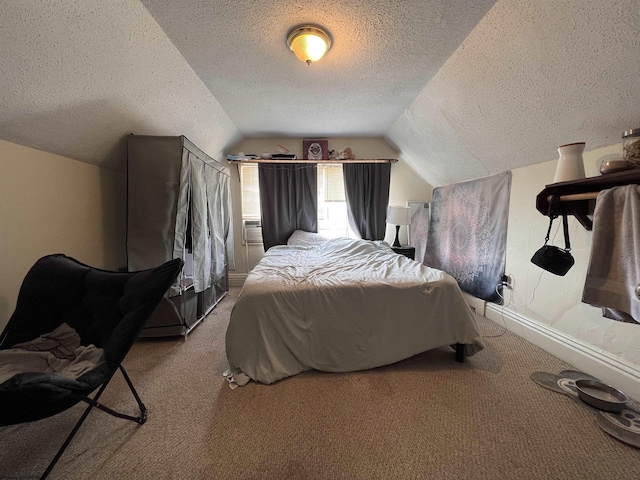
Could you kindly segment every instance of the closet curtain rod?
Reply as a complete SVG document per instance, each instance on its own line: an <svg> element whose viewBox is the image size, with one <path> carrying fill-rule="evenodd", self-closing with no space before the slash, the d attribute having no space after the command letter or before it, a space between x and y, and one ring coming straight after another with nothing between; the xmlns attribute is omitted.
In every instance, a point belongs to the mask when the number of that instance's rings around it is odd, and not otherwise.
<svg viewBox="0 0 640 480"><path fill-rule="evenodd" d="M304 163L327 164L363 163L397 163L398 159L336 159L322 160L300 159L265 159L254 158L250 159L228 159L229 162L241 164L239 163Z"/></svg>
<svg viewBox="0 0 640 480"><path fill-rule="evenodd" d="M575 201L596 199L600 192L587 192L585 193L571 194L556 196L558 195L549 195L546 200L550 203L553 203L555 201L565 202L570 201Z"/></svg>

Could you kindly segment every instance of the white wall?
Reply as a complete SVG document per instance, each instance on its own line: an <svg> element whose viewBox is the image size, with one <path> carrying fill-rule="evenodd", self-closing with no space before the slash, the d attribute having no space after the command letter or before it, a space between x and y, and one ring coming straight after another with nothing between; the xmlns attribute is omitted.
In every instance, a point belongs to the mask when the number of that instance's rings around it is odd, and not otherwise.
<svg viewBox="0 0 640 480"><path fill-rule="evenodd" d="M391 169L390 191L389 204L406 205L406 201L430 201L433 187L420 177L398 156L398 152L391 147L387 142L379 138L328 138L329 150L340 150L349 147L358 159L395 158L399 160ZM248 246L242 245L242 228L240 186L237 168L231 164L231 189L234 217L236 273L246 273L258 262L264 253L262 246ZM243 140L231 148L226 154L236 154L241 151L246 154L277 153L277 144L282 145L302 159L302 138L254 138ZM385 240L389 243L393 243L395 236L395 226L387 225ZM407 230L403 226L400 230L400 240L402 244L407 244Z"/></svg>
<svg viewBox="0 0 640 480"><path fill-rule="evenodd" d="M640 374L640 326L602 318L600 309L581 303L582 292L591 253L592 232L585 230L574 217L569 216L570 238L575 264L564 277L556 276L541 269L530 262L532 254L543 245L549 219L535 209L535 197L548 184L553 183L557 160L546 162L513 170L507 242L506 271L513 279L512 304L507 306L507 311L516 313L512 318L524 320L552 337L563 338L572 343L573 347L552 352L578 367L595 368L585 365L573 349L589 351L591 355L602 355L606 362L612 363L634 372L632 376ZM598 168L601 159L620 154L622 147L618 144L584 153L586 177L599 175ZM561 221L556 220L551 235L555 245L564 246ZM624 379L610 377L602 380L623 387ZM624 388L640 392L640 385L625 383ZM527 339L528 332L515 326L514 331ZM603 371L591 371L594 376L608 375ZM497 321L503 321L498 314ZM510 300L508 291L505 297Z"/></svg>
<svg viewBox="0 0 640 480"><path fill-rule="evenodd" d="M125 212L126 174L108 170L74 160L0 140L0 263L2 270L0 277L0 330L4 328L14 309L19 289L25 274L38 258L51 253L63 253L90 265L102 268L115 269L126 266L125 253Z"/></svg>
<svg viewBox="0 0 640 480"><path fill-rule="evenodd" d="M64 253L90 265L110 269L125 267L125 222L126 178L124 174L0 140L0 266L0 329L4 328L13 309L23 277L37 259L49 253ZM601 317L600 310L582 303L581 296L590 254L592 233L587 231L573 218L569 219L572 250L576 263L565 277L557 277L532 264L529 259L543 243L549 220L535 209L535 197L547 184L552 183L557 163L556 159L513 170L507 243L506 273L511 276L513 283L511 302L506 308L490 306L486 314L498 322L507 321L509 328L565 360L640 399L640 326L617 322ZM358 158L400 158L392 168L390 194L390 203L403 205L408 200L431 201L432 187L420 178L384 140L361 138L329 138L330 149L351 147ZM240 186L236 167L231 165L237 273L248 272L264 253L260 247L250 247L248 263L245 246L241 242ZM227 153L275 151L278 143L301 155L302 139L265 138L244 140ZM597 168L601 158L620 154L620 144L585 152L585 168L587 176L599 175ZM561 223L557 221L552 235L557 232L555 244L562 245ZM392 243L395 229L389 226L385 240ZM612 375L606 364L612 365L623 373ZM585 364L583 352L597 359ZM538 341L545 335L550 342ZM406 229L401 232L406 243Z"/></svg>

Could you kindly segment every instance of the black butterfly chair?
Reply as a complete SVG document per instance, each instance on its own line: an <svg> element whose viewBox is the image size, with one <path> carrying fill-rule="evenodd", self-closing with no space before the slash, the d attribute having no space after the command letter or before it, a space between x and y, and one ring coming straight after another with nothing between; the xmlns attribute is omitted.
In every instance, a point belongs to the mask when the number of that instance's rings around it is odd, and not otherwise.
<svg viewBox="0 0 640 480"><path fill-rule="evenodd" d="M21 287L14 312L0 337L0 350L8 349L17 344L31 341L66 323L79 334L82 346L94 345L104 350L104 362L77 378L72 379L53 374L34 372L20 373L0 384L0 426L39 420L59 413L82 401L88 404L84 413L42 476L46 478L92 409L96 407L113 415L143 424L146 420L147 411L121 363L136 339L141 329L181 270L183 261L175 259L155 268L137 272L113 272L90 267L62 254L43 256L28 272ZM116 412L97 402L117 369L121 371L140 409L140 416L134 417ZM91 399L89 395L97 389L97 393Z"/></svg>

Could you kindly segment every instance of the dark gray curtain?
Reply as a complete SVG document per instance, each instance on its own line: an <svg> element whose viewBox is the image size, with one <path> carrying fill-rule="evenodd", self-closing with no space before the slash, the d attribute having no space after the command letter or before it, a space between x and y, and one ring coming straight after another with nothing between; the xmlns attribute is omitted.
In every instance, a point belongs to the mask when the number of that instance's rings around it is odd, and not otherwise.
<svg viewBox="0 0 640 480"><path fill-rule="evenodd" d="M383 240L386 232L386 211L388 206L391 163L366 163L350 164L344 163L343 170L347 207L350 226L359 237L366 240Z"/></svg>
<svg viewBox="0 0 640 480"><path fill-rule="evenodd" d="M295 230L302 230L310 232L317 232L317 164L293 163L291 164L259 164L259 183L263 241L265 251L275 245L284 245Z"/></svg>

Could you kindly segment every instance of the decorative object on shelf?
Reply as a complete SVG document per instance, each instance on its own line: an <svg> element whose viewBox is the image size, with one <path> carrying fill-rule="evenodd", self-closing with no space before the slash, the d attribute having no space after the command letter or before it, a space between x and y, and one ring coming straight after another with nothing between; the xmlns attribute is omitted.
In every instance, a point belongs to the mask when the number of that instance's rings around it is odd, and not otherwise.
<svg viewBox="0 0 640 480"><path fill-rule="evenodd" d="M609 160L605 159L601 162L599 170L601 174L608 174L617 172L627 170L634 167L633 163L627 160L620 158Z"/></svg>
<svg viewBox="0 0 640 480"><path fill-rule="evenodd" d="M261 156L253 154L246 154L243 152L238 152L237 156L231 154L227 155L227 160L230 161L249 161L258 159L262 158Z"/></svg>
<svg viewBox="0 0 640 480"><path fill-rule="evenodd" d="M392 224L396 225L396 233L395 240L392 247L400 247L401 245L399 239L399 232L400 226L405 225L410 225L411 221L410 212L410 208L394 205L390 205L388 208L387 218L386 221L388 224Z"/></svg>
<svg viewBox="0 0 640 480"><path fill-rule="evenodd" d="M634 167L640 167L640 128L626 130L622 135L623 153L624 159L632 163Z"/></svg>
<svg viewBox="0 0 640 480"><path fill-rule="evenodd" d="M585 142L578 142L576 143L566 144L558 147L559 158L553 184L556 183L581 179L585 178L585 171L584 167L583 154L585 147Z"/></svg>
<svg viewBox="0 0 640 480"><path fill-rule="evenodd" d="M328 33L323 29L319 27L311 25L305 25L294 29L288 34L287 40L287 44L299 60L305 62L309 65L313 62L320 60L330 48L332 43Z"/></svg>
<svg viewBox="0 0 640 480"><path fill-rule="evenodd" d="M280 144L277 144L277 150L279 154L289 154L291 153L289 149L286 147Z"/></svg>
<svg viewBox="0 0 640 480"><path fill-rule="evenodd" d="M351 160L356 158L352 151L350 147L338 151L336 158L342 160Z"/></svg>
<svg viewBox="0 0 640 480"><path fill-rule="evenodd" d="M303 140L303 158L310 160L329 160L328 140Z"/></svg>

